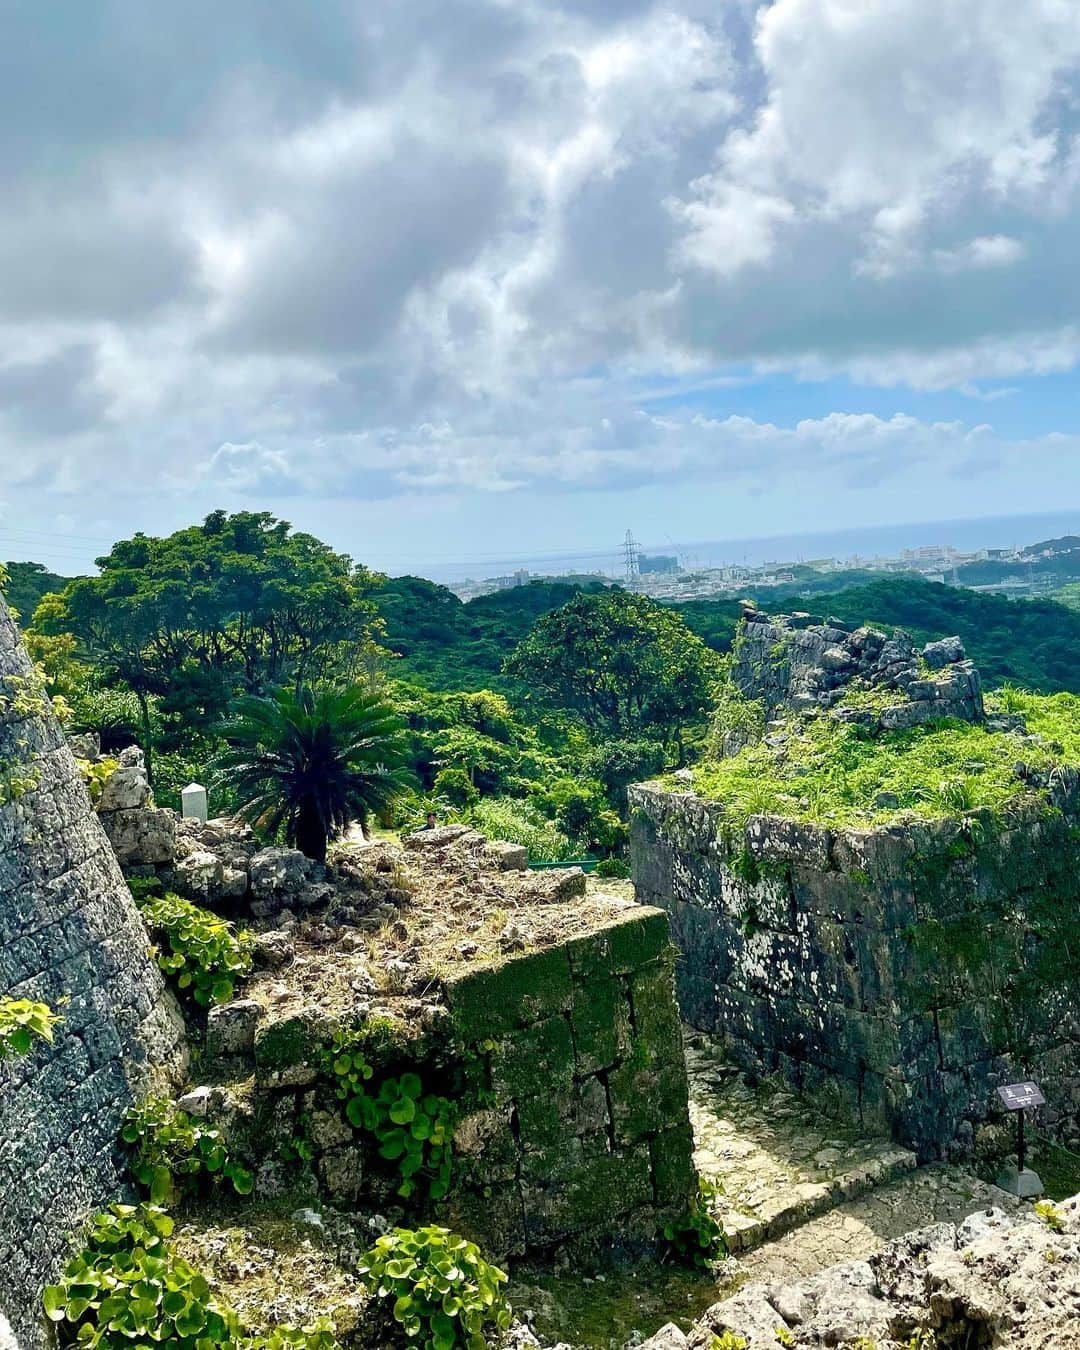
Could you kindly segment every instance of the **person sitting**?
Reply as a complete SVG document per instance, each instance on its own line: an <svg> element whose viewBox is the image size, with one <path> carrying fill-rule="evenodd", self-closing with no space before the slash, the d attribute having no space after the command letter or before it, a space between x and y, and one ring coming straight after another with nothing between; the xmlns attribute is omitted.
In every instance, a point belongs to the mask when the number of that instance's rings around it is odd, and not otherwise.
<svg viewBox="0 0 1080 1350"><path fill-rule="evenodd" d="M426 815L426 824L419 828L424 831L430 831L437 828L437 819L436 814L433 810L429 810Z"/></svg>

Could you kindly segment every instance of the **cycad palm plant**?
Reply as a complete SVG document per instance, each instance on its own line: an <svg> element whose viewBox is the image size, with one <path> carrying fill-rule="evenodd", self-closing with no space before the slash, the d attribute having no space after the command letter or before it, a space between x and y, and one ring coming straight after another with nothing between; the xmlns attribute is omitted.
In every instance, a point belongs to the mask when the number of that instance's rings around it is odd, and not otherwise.
<svg viewBox="0 0 1080 1350"><path fill-rule="evenodd" d="M286 840L317 861L325 861L328 841L357 820L366 834L369 815L385 810L411 786L412 777L404 767L407 757L403 720L379 697L357 688L318 691L303 687L294 693L285 689L269 697L250 696L239 699L221 731L227 743L210 763L218 782L227 783L240 803L239 816L273 834L284 824Z"/></svg>

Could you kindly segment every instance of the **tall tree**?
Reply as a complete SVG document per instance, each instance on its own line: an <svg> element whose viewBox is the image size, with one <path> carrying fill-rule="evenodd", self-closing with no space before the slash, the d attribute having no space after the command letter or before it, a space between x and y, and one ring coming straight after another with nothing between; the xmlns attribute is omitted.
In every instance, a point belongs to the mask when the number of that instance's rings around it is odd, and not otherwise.
<svg viewBox="0 0 1080 1350"><path fill-rule="evenodd" d="M227 782L240 801L239 814L272 835L283 826L287 840L316 861L325 861L328 841L358 820L366 834L368 818L390 807L411 784L411 776L404 768L407 752L403 721L378 697L356 686L344 691L283 690L268 698L249 696L239 699L233 715L221 728L227 744L213 758L211 768L218 782Z"/></svg>
<svg viewBox="0 0 1080 1350"><path fill-rule="evenodd" d="M639 595L614 589L597 594L581 594L559 609L541 617L505 663L507 672L535 689L558 706L577 712L592 729L616 736L634 736L650 729L681 746L684 724L705 714L715 674L716 658L676 612Z"/></svg>
<svg viewBox="0 0 1080 1350"><path fill-rule="evenodd" d="M73 580L58 593L45 596L34 616L34 627L47 634L71 633L82 654L126 683L142 701L145 738L150 734L148 698L156 694L190 720L209 722L220 716L233 692L260 693L290 681L295 687L354 664L380 626L370 595L382 579L315 538L264 512L213 512L203 523L161 538L139 534L114 546L108 555L96 560L101 575Z"/></svg>

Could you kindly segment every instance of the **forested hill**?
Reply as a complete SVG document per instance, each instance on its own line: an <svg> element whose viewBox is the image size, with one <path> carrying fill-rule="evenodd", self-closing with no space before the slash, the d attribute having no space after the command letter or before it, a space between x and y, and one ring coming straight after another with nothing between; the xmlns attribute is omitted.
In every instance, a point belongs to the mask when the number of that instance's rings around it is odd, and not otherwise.
<svg viewBox="0 0 1080 1350"><path fill-rule="evenodd" d="M48 571L42 564L34 562L9 562L3 565L9 574L4 593L7 602L28 622L41 597L49 592L61 590L69 579Z"/></svg>
<svg viewBox="0 0 1080 1350"><path fill-rule="evenodd" d="M754 596L763 606L775 609L803 608L851 622L903 627L920 642L958 633L990 686L1010 681L1041 692L1080 691L1080 613L1051 600L1017 600L905 577L879 580L822 595L806 595L797 588L763 589ZM414 674L434 687L449 689L512 688L500 671L503 660L540 615L562 605L581 589L595 589L599 583L535 582L462 603L447 589L417 577L393 578L376 598L386 622L386 644L401 655L394 672L403 676ZM676 606L689 626L717 651L729 649L740 610L736 599L718 598L688 601Z"/></svg>
<svg viewBox="0 0 1080 1350"><path fill-rule="evenodd" d="M804 584L749 592L763 607L777 610L799 608L857 623L868 622L905 628L920 642L958 633L991 687L1007 680L1041 692L1080 691L1080 611L1051 599L1017 600L906 576L864 581L860 572L859 583L826 593L812 593ZM502 674L502 663L540 616L564 605L576 594L603 588L599 582L550 579L503 590L463 603L447 588L417 576L392 578L373 595L385 624L385 644L398 655L393 673L400 677L414 676L431 688L468 691L487 687L514 693L515 682ZM724 652L730 647L739 613L738 600L721 597L688 601L676 606L690 627L713 649ZM36 563L10 563L6 597L28 622L42 594L62 588L65 580Z"/></svg>
<svg viewBox="0 0 1080 1350"><path fill-rule="evenodd" d="M485 688L507 691L515 685L501 674L503 662L520 640L526 637L537 618L568 603L576 594L605 589L600 582L539 581L485 595L463 604L449 589L413 575L390 579L374 596L386 626L384 641L401 658L394 663L394 674L403 678L413 674L432 688L466 691Z"/></svg>

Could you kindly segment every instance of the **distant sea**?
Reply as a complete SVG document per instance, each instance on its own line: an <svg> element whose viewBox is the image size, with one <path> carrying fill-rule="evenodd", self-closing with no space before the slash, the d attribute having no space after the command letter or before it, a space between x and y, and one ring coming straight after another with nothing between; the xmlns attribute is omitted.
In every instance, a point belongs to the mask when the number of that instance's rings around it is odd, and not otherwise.
<svg viewBox="0 0 1080 1350"><path fill-rule="evenodd" d="M724 540L641 542L642 553L678 555L685 567L757 566L832 558L846 562L896 556L905 549L941 545L968 552L984 548L1022 547L1041 540L1080 533L1080 508L1069 512L914 523ZM425 574L442 581L489 577L519 569L547 575L581 572L622 573L622 549L618 547L552 554L518 555L468 564L425 569Z"/></svg>

